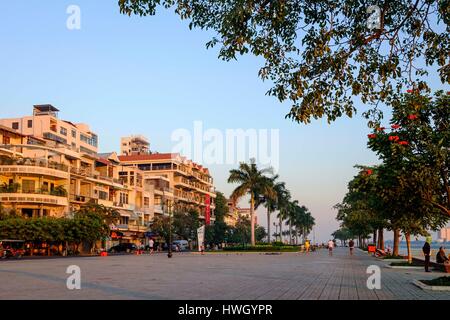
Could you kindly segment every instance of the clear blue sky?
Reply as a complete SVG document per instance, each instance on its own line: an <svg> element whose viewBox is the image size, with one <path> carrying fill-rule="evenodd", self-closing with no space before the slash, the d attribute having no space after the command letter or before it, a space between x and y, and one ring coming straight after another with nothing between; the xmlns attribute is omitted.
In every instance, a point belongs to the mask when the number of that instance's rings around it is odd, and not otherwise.
<svg viewBox="0 0 450 320"><path fill-rule="evenodd" d="M280 129L281 150L280 159L281 165L280 174L296 198L310 209L317 220L316 239L325 242L338 227L332 207L341 200L346 191L347 182L355 175L354 164L374 164L378 160L366 147L368 128L360 113L353 119L343 118L330 126L324 121L317 121L308 126L295 124L284 118L289 109L289 104L280 104L275 98L264 96L270 84L262 82L256 75L263 62L252 56L241 57L239 61L225 62L217 59L217 50L206 50L205 45L212 35L202 31L192 31L171 12L163 10L156 17L138 18L119 15L117 1L18 0L1 2L0 11L1 66L0 89L0 117L13 117L31 114L33 104L50 103L61 109L60 117L71 121L88 123L99 135L101 151L119 150L119 138L131 134L144 134L150 138L153 150L161 152L170 151L173 146L170 137L173 130L180 128L192 129L194 120L202 120L205 128L232 129L239 128ZM228 195L234 187L225 183L230 166L215 166L211 168L218 189ZM66 28L67 8L71 3L81 7L81 30L71 31ZM265 225L265 218L261 213L260 222Z"/></svg>

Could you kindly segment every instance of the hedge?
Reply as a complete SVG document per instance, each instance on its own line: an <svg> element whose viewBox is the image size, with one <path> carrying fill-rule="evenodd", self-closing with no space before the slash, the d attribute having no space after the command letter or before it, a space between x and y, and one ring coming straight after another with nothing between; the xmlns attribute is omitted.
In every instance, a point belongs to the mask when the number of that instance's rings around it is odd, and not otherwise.
<svg viewBox="0 0 450 320"><path fill-rule="evenodd" d="M224 248L224 251L233 252L246 252L244 251L253 252L299 252L300 248L299 247L287 246L264 246L260 245L262 246L242 246L228 247Z"/></svg>

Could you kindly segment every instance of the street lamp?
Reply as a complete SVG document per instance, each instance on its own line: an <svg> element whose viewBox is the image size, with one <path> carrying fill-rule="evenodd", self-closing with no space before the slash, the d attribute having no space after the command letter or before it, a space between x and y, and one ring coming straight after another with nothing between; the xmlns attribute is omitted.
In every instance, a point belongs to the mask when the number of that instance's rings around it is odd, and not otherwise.
<svg viewBox="0 0 450 320"><path fill-rule="evenodd" d="M173 256L172 247L172 217L171 219L172 205L170 204L168 205L169 213L169 246L168 257L170 260Z"/></svg>
<svg viewBox="0 0 450 320"><path fill-rule="evenodd" d="M172 203L169 202L169 204L167 206L169 217L169 232L168 257L170 260L173 256L172 245L172 219L171 215L172 209ZM166 202L165 191L163 188L163 202L162 200L163 213L164 215L164 209L166 206Z"/></svg>

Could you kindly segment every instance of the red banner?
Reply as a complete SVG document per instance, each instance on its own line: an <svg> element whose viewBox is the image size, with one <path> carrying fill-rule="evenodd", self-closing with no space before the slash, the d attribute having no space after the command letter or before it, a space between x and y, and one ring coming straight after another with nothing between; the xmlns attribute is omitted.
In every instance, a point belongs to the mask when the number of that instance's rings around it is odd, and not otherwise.
<svg viewBox="0 0 450 320"><path fill-rule="evenodd" d="M211 200L210 195L206 195L205 204L206 204L205 215L205 221L206 225L210 225L211 223Z"/></svg>

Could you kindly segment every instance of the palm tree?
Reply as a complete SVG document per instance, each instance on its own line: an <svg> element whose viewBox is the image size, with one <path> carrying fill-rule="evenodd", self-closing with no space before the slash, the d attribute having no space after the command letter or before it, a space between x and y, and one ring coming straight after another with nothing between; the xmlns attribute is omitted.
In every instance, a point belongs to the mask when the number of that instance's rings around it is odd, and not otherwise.
<svg viewBox="0 0 450 320"><path fill-rule="evenodd" d="M303 237L303 241L305 242L307 237L308 237L312 230L315 225L315 220L312 216L307 207L303 206L299 206L297 210L299 211L299 215L298 216L299 218L297 226L301 231Z"/></svg>
<svg viewBox="0 0 450 320"><path fill-rule="evenodd" d="M266 190L266 192L262 198L257 199L256 204L256 210L263 203L267 210L268 242L270 245L271 241L271 214L279 209L280 205L284 202L286 198L289 194L289 192L286 188L286 184L283 182L277 182L279 176L277 175L270 179L269 183L271 184L270 189Z"/></svg>
<svg viewBox="0 0 450 320"><path fill-rule="evenodd" d="M283 241L282 236L283 232L282 229L283 221L287 220L289 218L291 207L291 195L290 193L287 189L286 191L283 195L278 203L278 207L279 213L277 217L279 219L280 231L280 242L282 242Z"/></svg>
<svg viewBox="0 0 450 320"><path fill-rule="evenodd" d="M305 242L307 237L311 232L315 224L315 220L309 211L309 209L304 206L300 206L298 201L291 201L288 206L285 215L285 219L287 220L286 225L289 226L289 233L291 236L291 245L293 240L293 236L294 232L297 239L300 235L303 236L303 242ZM295 226L295 233L294 231Z"/></svg>
<svg viewBox="0 0 450 320"><path fill-rule="evenodd" d="M231 170L228 183L238 183L240 184L234 191L231 196L232 201L236 203L243 197L248 194L250 195L251 234L251 242L252 246L256 245L255 232L255 221L254 216L255 214L256 202L262 195L271 193L271 185L270 180L265 174L273 174L273 168L258 169L255 159L251 159L250 163L241 163L238 169Z"/></svg>
<svg viewBox="0 0 450 320"><path fill-rule="evenodd" d="M293 238L292 236L293 232L293 228L297 223L299 219L298 213L299 215L299 213L297 209L299 207L299 203L296 199L295 201L289 202L286 207L284 218L286 220L286 224L289 228L288 232L289 236L289 243L292 244Z"/></svg>

